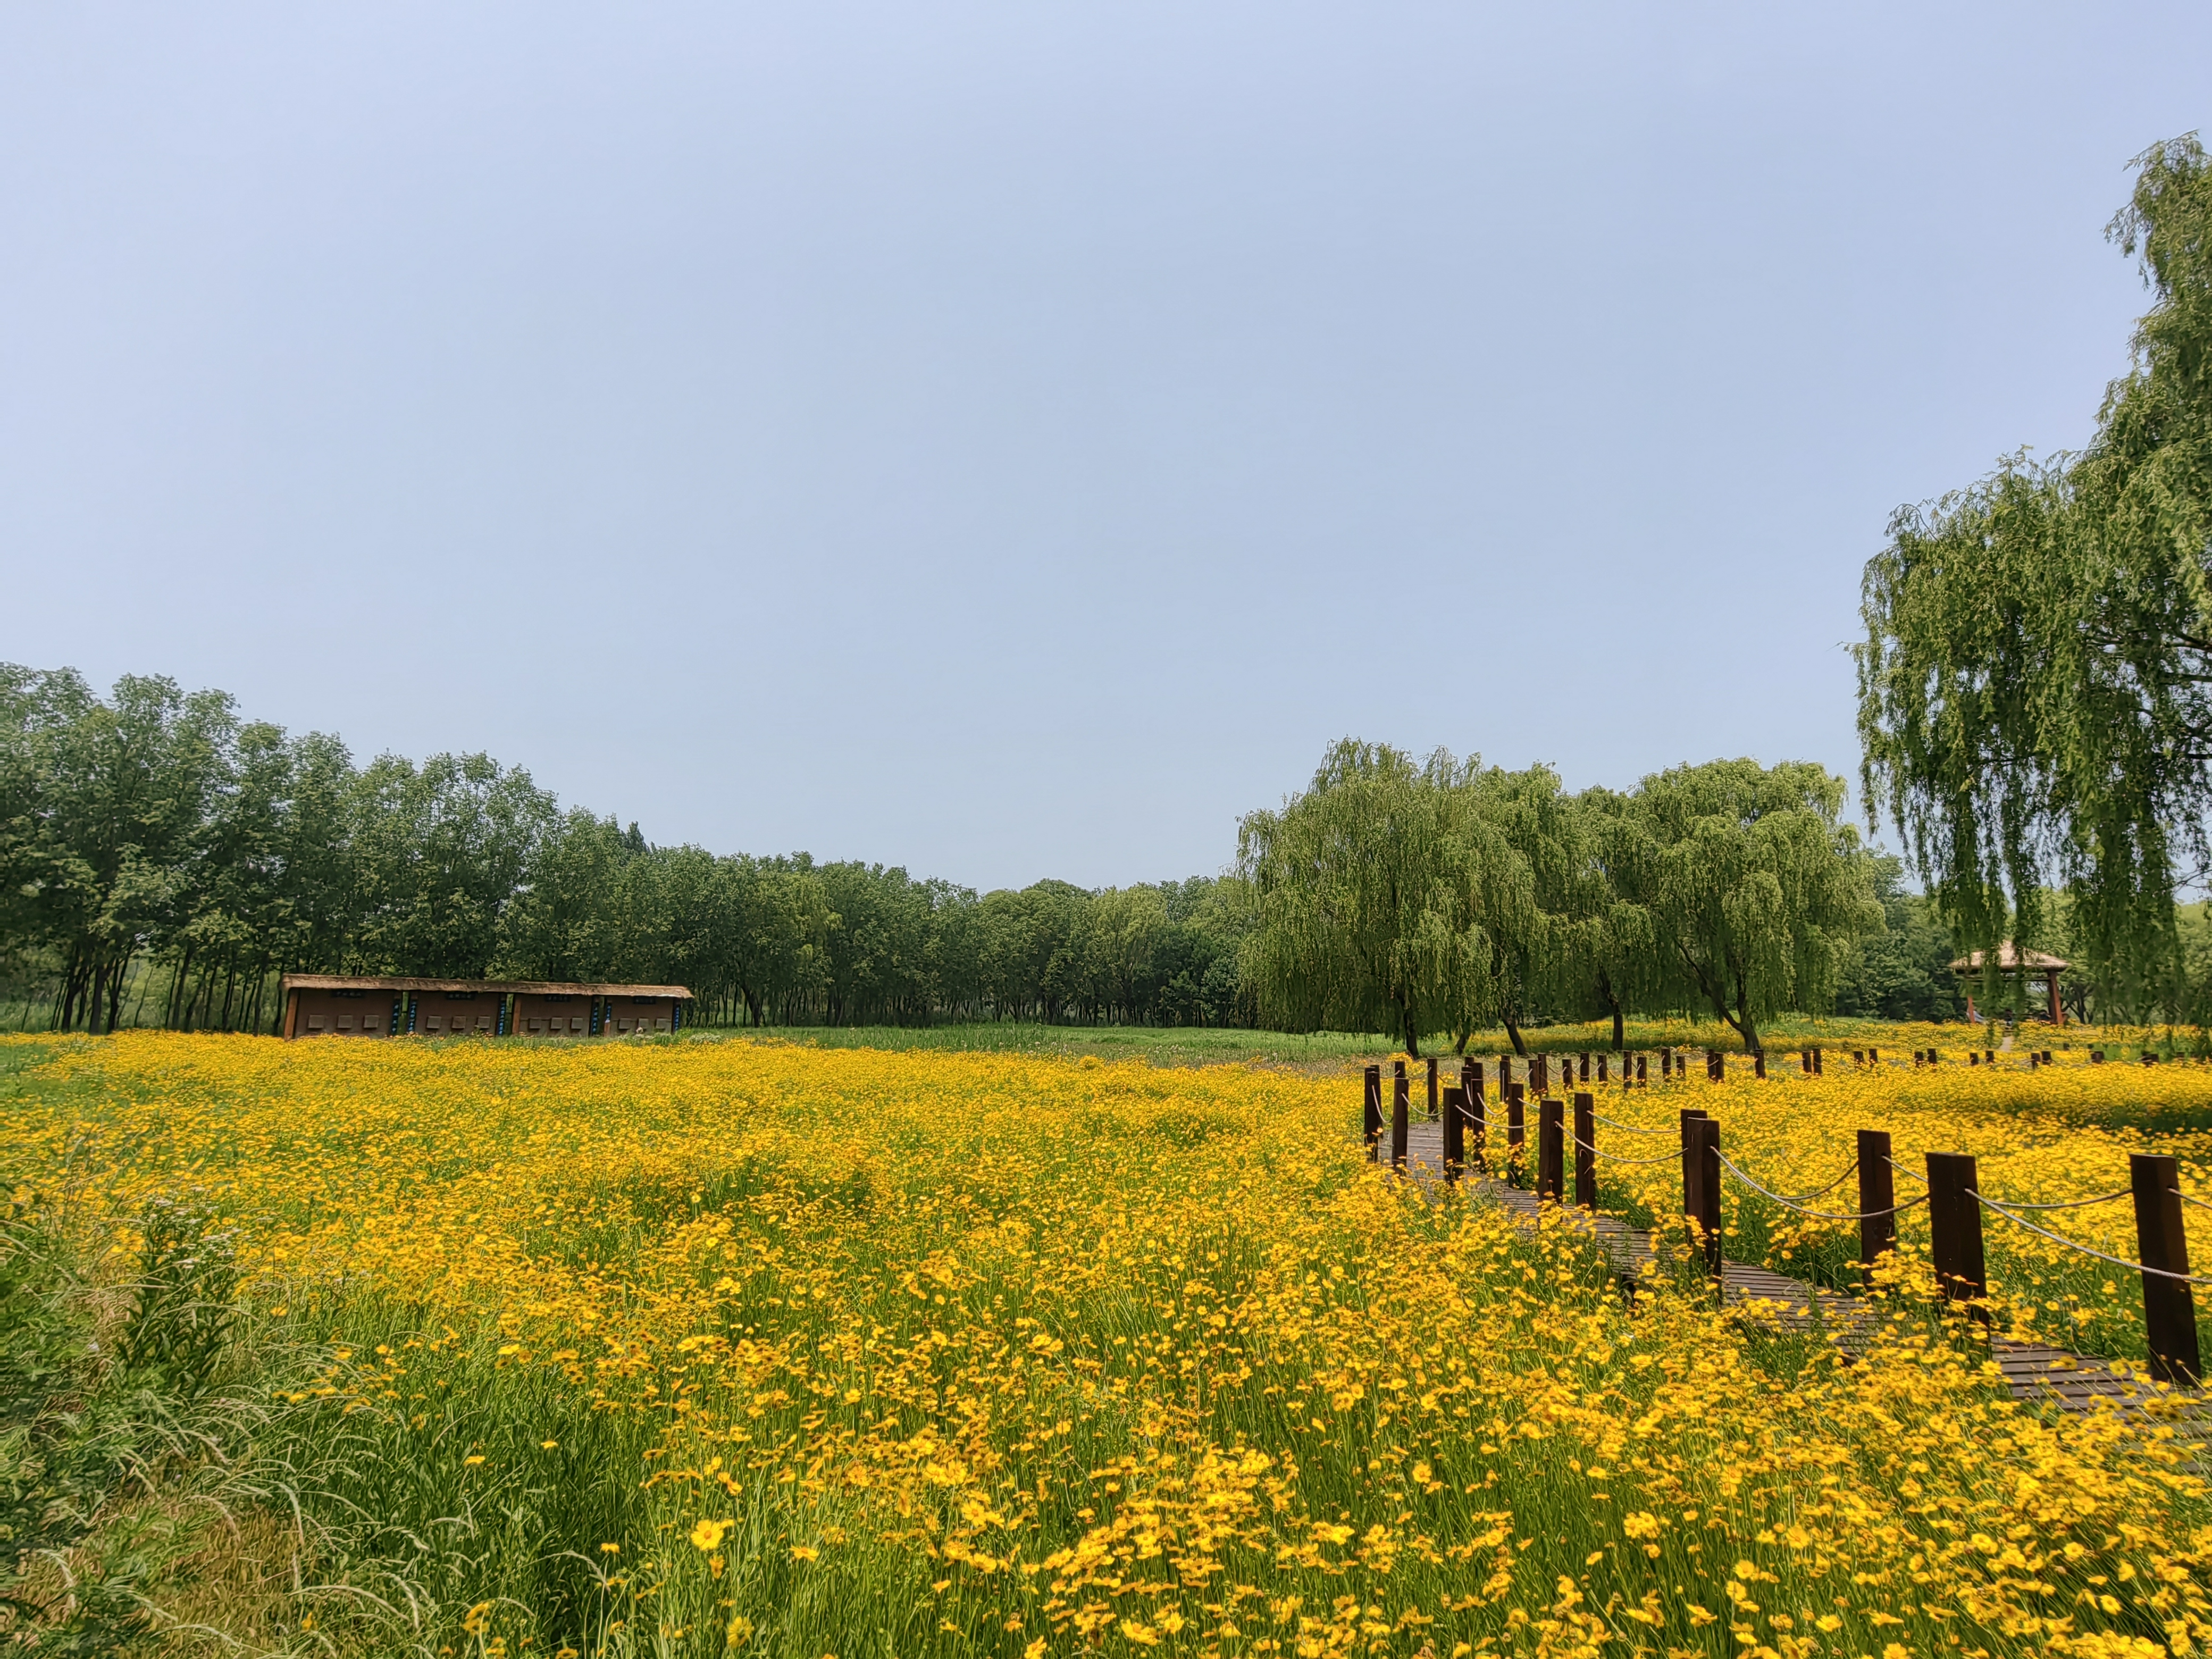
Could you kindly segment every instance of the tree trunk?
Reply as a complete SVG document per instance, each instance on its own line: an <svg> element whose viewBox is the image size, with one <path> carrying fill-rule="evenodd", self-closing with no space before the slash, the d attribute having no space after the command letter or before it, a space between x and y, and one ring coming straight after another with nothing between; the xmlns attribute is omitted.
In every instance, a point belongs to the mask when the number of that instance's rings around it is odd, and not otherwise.
<svg viewBox="0 0 2212 1659"><path fill-rule="evenodd" d="M1528 1048L1519 1027L1514 1019L1510 1017L1501 1016L1501 1022L1511 1042L1516 1054L1525 1058L1528 1054Z"/></svg>
<svg viewBox="0 0 2212 1659"><path fill-rule="evenodd" d="M1747 994L1743 983L1743 976L1740 969L1736 975L1737 1001L1740 1018L1733 1022L1742 1036L1747 1054L1756 1054L1761 1051L1753 1019L1749 1012Z"/></svg>
<svg viewBox="0 0 2212 1659"><path fill-rule="evenodd" d="M1400 1004L1401 1030L1405 1051L1410 1058L1419 1058L1418 1048L1419 1036L1411 1005Z"/></svg>

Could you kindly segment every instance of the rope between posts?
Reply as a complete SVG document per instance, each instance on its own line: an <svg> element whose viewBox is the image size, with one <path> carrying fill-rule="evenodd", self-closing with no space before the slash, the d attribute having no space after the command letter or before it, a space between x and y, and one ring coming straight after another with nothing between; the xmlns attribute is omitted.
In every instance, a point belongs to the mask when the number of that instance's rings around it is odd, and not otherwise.
<svg viewBox="0 0 2212 1659"><path fill-rule="evenodd" d="M1590 1149L1608 1162L1625 1166L1640 1166L1674 1163L1680 1155L1673 1152L1653 1158L1624 1158L1600 1151L1593 1146ZM1590 1144L1577 1142L1577 1146Z"/></svg>
<svg viewBox="0 0 2212 1659"><path fill-rule="evenodd" d="M2171 1190L2185 1203L2193 1205L2212 1211L2212 1202L2175 1188Z"/></svg>
<svg viewBox="0 0 2212 1659"><path fill-rule="evenodd" d="M2047 1203L2033 1203L2019 1200L2003 1200L2014 1209L2045 1211L2095 1206L2132 1196L2132 1188L2122 1189L2100 1196L2076 1200Z"/></svg>
<svg viewBox="0 0 2212 1659"><path fill-rule="evenodd" d="M1858 1161L1856 1158L1836 1179L1822 1188L1802 1194L1796 1195L1794 1201L1801 1203L1822 1195L1838 1186L1858 1170Z"/></svg>
<svg viewBox="0 0 2212 1659"><path fill-rule="evenodd" d="M1618 1122L1602 1115L1593 1112L1592 1115L1595 1121L1626 1133L1642 1135L1662 1134L1668 1132L1662 1128L1645 1128Z"/></svg>
<svg viewBox="0 0 2212 1659"><path fill-rule="evenodd" d="M2054 1233L2014 1213L2004 1205L1969 1188L1967 1194L2014 1224L2077 1252L2130 1271L2193 1285L2212 1285L2212 1278L2176 1273L2118 1258Z"/></svg>
<svg viewBox="0 0 2212 1659"><path fill-rule="evenodd" d="M1766 1189L1723 1154L1719 1161L1748 1187L1785 1208L1810 1218L1839 1221L1854 1221L1895 1214L1927 1200L1925 1194L1883 1210L1846 1213L1818 1212L1805 1208L1801 1204Z"/></svg>

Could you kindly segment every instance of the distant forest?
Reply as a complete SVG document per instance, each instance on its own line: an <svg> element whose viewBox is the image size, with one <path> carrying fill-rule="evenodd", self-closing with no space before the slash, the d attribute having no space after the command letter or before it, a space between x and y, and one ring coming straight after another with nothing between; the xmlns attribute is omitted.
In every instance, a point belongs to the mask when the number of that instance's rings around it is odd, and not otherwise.
<svg viewBox="0 0 2212 1659"><path fill-rule="evenodd" d="M1239 963L1257 919L1249 890L1234 873L1093 890L1056 880L986 893L879 865L655 845L634 824L561 805L524 771L479 755L356 761L339 738L243 720L227 694L183 691L168 678L126 677L102 698L76 672L0 665L0 1002L15 1028L99 1030L131 1024L266 1031L277 1018L276 977L286 970L684 984L696 994L702 1023L764 1025L914 1024L958 1020L1233 1026L1255 1024L1260 1004ZM1838 978L1834 1012L1893 1018L1953 1018L1962 1010L1949 936L1903 884L1894 860L1869 859L1887 929L1859 942Z"/></svg>

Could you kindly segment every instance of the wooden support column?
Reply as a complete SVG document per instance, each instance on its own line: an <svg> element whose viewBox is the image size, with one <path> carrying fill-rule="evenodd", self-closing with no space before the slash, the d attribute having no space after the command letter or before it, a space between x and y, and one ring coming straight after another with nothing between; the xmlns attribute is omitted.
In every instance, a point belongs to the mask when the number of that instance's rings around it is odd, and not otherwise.
<svg viewBox="0 0 2212 1659"><path fill-rule="evenodd" d="M1540 1102L1540 1128L1537 1196L1557 1204L1563 1199L1564 1133L1565 1102L1547 1097Z"/></svg>
<svg viewBox="0 0 2212 1659"><path fill-rule="evenodd" d="M1519 1083L1506 1085L1507 1102L1507 1122L1509 1156L1511 1149L1522 1146L1525 1143L1525 1085Z"/></svg>
<svg viewBox="0 0 2212 1659"><path fill-rule="evenodd" d="M2171 1155L2130 1154L2130 1170L2141 1262L2150 1369L2154 1378L2173 1383L2193 1384L2202 1380L2200 1353L2194 1309L2177 1159Z"/></svg>
<svg viewBox="0 0 2212 1659"><path fill-rule="evenodd" d="M1407 1163L1409 1126L1409 1085L1404 1061L1394 1062L1393 1095L1391 1124L1391 1163L1394 1169L1403 1170Z"/></svg>
<svg viewBox="0 0 2212 1659"><path fill-rule="evenodd" d="M1453 1085L1444 1087L1442 1096L1442 1133L1444 1173L1447 1182L1456 1182L1465 1164L1466 1096L1462 1085Z"/></svg>
<svg viewBox="0 0 2212 1659"><path fill-rule="evenodd" d="M1574 1166L1575 1202L1579 1208L1594 1212L1597 1206L1597 1169L1593 1097L1588 1092L1577 1092L1574 1097Z"/></svg>
<svg viewBox="0 0 2212 1659"><path fill-rule="evenodd" d="M1480 1062L1468 1060L1462 1066L1462 1087L1466 1099L1472 1146L1472 1164L1476 1168L1486 1168L1486 1104L1485 1097L1484 1068Z"/></svg>
<svg viewBox="0 0 2212 1659"><path fill-rule="evenodd" d="M1437 1057L1431 1056L1426 1062L1426 1075L1428 1115L1430 1121L1437 1121L1439 1114L1439 1062Z"/></svg>
<svg viewBox="0 0 2212 1659"><path fill-rule="evenodd" d="M1891 1135L1886 1131L1860 1130L1856 1133L1862 1267L1871 1270L1879 1255L1896 1249L1896 1221Z"/></svg>
<svg viewBox="0 0 2212 1659"><path fill-rule="evenodd" d="M1703 1213L1699 1194L1702 1182L1699 1132L1696 1126L1705 1119L1707 1115L1702 1109L1683 1109L1680 1114L1684 1205L1683 1214L1693 1218Z"/></svg>
<svg viewBox="0 0 2212 1659"><path fill-rule="evenodd" d="M1697 1123L1700 1172L1698 1221L1707 1271L1717 1291L1723 1282L1721 1148L1720 1125L1708 1117L1701 1117Z"/></svg>
<svg viewBox="0 0 2212 1659"><path fill-rule="evenodd" d="M1364 1070L1363 1107L1363 1136L1370 1160L1378 1155L1378 1145L1382 1129L1381 1096L1381 1073L1379 1065L1370 1064Z"/></svg>
<svg viewBox="0 0 2212 1659"><path fill-rule="evenodd" d="M1940 1289L1947 1299L1966 1304L1975 1318L1986 1325L1990 1317L1984 1303L1988 1286L1976 1159L1972 1155L1931 1152L1925 1155L1929 1194L1932 1259Z"/></svg>

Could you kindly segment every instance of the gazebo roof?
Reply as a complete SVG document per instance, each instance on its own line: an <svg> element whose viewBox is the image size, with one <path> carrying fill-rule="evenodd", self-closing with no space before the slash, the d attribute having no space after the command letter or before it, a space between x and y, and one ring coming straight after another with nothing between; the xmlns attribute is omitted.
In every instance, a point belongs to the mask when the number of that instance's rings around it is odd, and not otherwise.
<svg viewBox="0 0 2212 1659"><path fill-rule="evenodd" d="M2027 971L2057 971L2067 969L2071 964L2065 960L2043 952L2019 950L2013 940L2005 940L1998 948L1996 965L2000 972ZM1957 973L1978 973L1983 970L1984 952L1977 951L1950 962L1949 967Z"/></svg>

